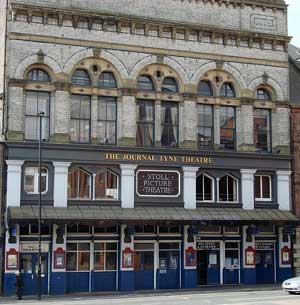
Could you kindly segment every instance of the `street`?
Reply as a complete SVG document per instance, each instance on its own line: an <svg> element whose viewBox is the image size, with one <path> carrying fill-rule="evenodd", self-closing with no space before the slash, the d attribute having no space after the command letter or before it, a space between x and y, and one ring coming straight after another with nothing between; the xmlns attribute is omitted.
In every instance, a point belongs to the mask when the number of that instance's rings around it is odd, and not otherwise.
<svg viewBox="0 0 300 305"><path fill-rule="evenodd" d="M241 289L240 291L236 290L208 291L202 292L198 291L192 292L180 292L156 293L119 295L87 295L63 297L59 298L55 297L44 297L42 303L52 305L115 305L169 305L254 305L258 304L269 305L300 305L300 295L290 295L279 289L271 290L273 289L255 291L248 289ZM16 300L12 298L4 298L0 300L0 304L17 304ZM32 299L25 298L25 300L19 301L17 303L30 305L39 303L39 302L31 298Z"/></svg>

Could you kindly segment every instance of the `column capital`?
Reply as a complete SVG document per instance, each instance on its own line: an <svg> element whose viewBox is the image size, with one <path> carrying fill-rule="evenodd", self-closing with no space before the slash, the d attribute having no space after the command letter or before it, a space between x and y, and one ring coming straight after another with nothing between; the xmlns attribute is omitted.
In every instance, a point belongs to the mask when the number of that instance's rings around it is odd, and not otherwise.
<svg viewBox="0 0 300 305"><path fill-rule="evenodd" d="M279 176L287 176L287 177L291 176L292 172L293 171L288 171L278 170L277 172L276 170L276 175Z"/></svg>
<svg viewBox="0 0 300 305"><path fill-rule="evenodd" d="M68 167L71 165L71 162L52 162L53 166L57 168L61 168Z"/></svg>
<svg viewBox="0 0 300 305"><path fill-rule="evenodd" d="M257 171L257 169L240 169L240 173L244 175L254 175Z"/></svg>
<svg viewBox="0 0 300 305"><path fill-rule="evenodd" d="M120 168L123 172L124 169L124 171L128 170L129 171L133 171L137 168L137 164L120 164Z"/></svg>
<svg viewBox="0 0 300 305"><path fill-rule="evenodd" d="M197 173L199 169L199 167L191 167L186 166L182 167L182 169L184 173L187 172L193 173Z"/></svg>
<svg viewBox="0 0 300 305"><path fill-rule="evenodd" d="M25 161L23 160L6 160L7 167L7 171L10 172L21 172L21 168Z"/></svg>

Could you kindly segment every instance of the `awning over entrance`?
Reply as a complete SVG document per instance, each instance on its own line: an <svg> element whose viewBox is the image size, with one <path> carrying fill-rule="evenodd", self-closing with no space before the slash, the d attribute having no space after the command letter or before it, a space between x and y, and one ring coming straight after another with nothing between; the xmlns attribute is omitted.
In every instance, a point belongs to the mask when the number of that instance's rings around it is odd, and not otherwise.
<svg viewBox="0 0 300 305"><path fill-rule="evenodd" d="M162 222L193 223L204 221L224 223L222 222L237 222L246 223L270 221L276 223L299 222L299 219L289 211L283 211L275 209L268 209L246 210L235 208L198 208L195 210L188 210L181 207L136 207L133 209L125 209L118 206L75 205L64 208L59 208L51 206L42 206L42 218L45 223L74 223L103 224L112 222L119 223L132 223L137 222L158 223ZM28 223L37 221L39 213L38 205L29 205L20 207L10 207L8 211L9 221L15 223Z"/></svg>

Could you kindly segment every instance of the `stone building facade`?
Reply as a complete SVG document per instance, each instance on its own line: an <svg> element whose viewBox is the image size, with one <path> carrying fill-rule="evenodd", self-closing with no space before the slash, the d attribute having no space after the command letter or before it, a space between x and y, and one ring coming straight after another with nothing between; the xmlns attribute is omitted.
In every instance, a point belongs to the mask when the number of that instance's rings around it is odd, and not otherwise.
<svg viewBox="0 0 300 305"><path fill-rule="evenodd" d="M37 252L38 153L39 115L42 115L43 155L42 184L43 214L43 293L60 294L76 291L129 290L179 288L192 288L198 285L243 283L247 284L280 282L292 274L290 226L298 220L292 213L291 189L290 118L288 70L287 8L284 1L240 0L230 1L122 0L115 2L104 0L74 1L8 0L7 14L6 65L5 81L7 85L5 97L3 130L7 141L7 191L6 196L8 228L6 235L4 289L6 294L13 293L14 271L19 268L25 283L25 294L35 293Z"/></svg>

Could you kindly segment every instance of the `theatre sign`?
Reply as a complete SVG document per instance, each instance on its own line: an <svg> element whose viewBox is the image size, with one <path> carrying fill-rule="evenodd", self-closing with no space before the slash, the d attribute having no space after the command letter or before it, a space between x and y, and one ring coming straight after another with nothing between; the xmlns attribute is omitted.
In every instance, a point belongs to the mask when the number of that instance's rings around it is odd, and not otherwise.
<svg viewBox="0 0 300 305"><path fill-rule="evenodd" d="M136 189L138 196L143 197L178 197L180 194L180 174L178 171L160 170L138 170L136 176Z"/></svg>

